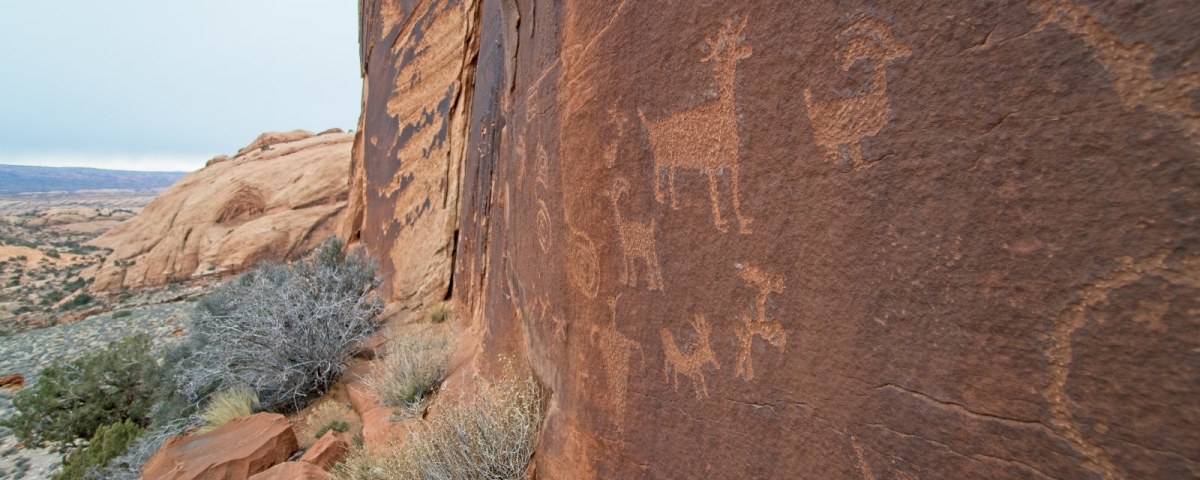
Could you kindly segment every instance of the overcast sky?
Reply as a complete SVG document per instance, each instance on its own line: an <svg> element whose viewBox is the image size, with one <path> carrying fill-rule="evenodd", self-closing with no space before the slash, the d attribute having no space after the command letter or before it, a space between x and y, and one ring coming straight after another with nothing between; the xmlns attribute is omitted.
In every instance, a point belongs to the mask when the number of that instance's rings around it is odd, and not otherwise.
<svg viewBox="0 0 1200 480"><path fill-rule="evenodd" d="M215 154L231 154L265 131L351 129L357 124L361 93L357 40L357 2L350 0L62 0L58 1L0 0L0 164L44 165L147 170L195 170Z"/></svg>

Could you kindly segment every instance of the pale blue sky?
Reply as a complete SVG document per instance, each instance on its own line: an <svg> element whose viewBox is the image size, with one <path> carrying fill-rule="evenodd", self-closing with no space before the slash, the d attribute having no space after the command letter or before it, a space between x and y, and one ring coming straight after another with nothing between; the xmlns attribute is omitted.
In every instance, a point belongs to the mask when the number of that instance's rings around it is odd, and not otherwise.
<svg viewBox="0 0 1200 480"><path fill-rule="evenodd" d="M357 2L350 0L78 0L64 1L0 0L0 164L12 164L155 170L193 170L216 154L232 154L263 131L353 129L357 121L361 94L357 39Z"/></svg>

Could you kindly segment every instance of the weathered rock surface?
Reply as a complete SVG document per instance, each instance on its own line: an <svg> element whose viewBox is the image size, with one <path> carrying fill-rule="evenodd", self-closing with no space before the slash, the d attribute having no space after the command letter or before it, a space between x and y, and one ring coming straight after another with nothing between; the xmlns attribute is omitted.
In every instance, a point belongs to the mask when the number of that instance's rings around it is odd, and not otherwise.
<svg viewBox="0 0 1200 480"><path fill-rule="evenodd" d="M297 441L290 424L283 415L268 413L260 413L246 417L234 419L215 429L199 435L183 435L171 437L142 468L142 476L147 480L170 479L176 480L193 479L216 480L220 479L241 480L287 460L297 449Z"/></svg>
<svg viewBox="0 0 1200 480"><path fill-rule="evenodd" d="M486 374L497 372L499 353L526 359L552 395L535 471L544 478L1195 478L1200 471L1200 236L1200 34L1200 7L1196 3L1041 0L1026 2L672 2L471 0L365 1L361 9L364 108L351 181L363 221L346 223L384 263L393 300L409 301L445 293L452 261L453 297L480 341L472 365Z"/></svg>
<svg viewBox="0 0 1200 480"><path fill-rule="evenodd" d="M21 390L25 385L25 377L20 373L11 373L1 376L0 377L0 389Z"/></svg>
<svg viewBox="0 0 1200 480"><path fill-rule="evenodd" d="M346 457L349 451L350 445L343 434L333 430L329 430L300 457L299 461L306 462L317 466L324 470L328 470L341 461Z"/></svg>
<svg viewBox="0 0 1200 480"><path fill-rule="evenodd" d="M334 234L341 225L348 192L347 178L353 134L332 133L315 136L309 132L265 133L236 157L213 163L184 177L149 204L140 214L87 243L114 250L96 276L91 289L98 292L158 285L205 276L237 273L267 259L287 259L304 252Z"/></svg>
<svg viewBox="0 0 1200 480"><path fill-rule="evenodd" d="M321 468L311 463L299 461L297 462L285 462L277 465L261 473L251 476L249 480L324 480L330 478L328 474Z"/></svg>

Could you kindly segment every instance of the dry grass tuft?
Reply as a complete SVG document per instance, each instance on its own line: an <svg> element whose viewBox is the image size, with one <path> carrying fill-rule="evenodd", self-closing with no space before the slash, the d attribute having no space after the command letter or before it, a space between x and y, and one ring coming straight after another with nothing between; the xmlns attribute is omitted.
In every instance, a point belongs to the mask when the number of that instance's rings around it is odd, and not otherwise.
<svg viewBox="0 0 1200 480"><path fill-rule="evenodd" d="M443 322L448 318L449 310L447 303L443 302L428 308L428 313L430 322L436 324Z"/></svg>
<svg viewBox="0 0 1200 480"><path fill-rule="evenodd" d="M357 480L398 479L446 480L472 478L514 480L522 478L539 439L545 404L543 393L538 383L531 377L519 381L515 375L507 375L489 387L481 387L472 401L451 405L434 418L413 431L403 448L397 451L370 454L362 450L357 451L335 470L336 478Z"/></svg>
<svg viewBox="0 0 1200 480"><path fill-rule="evenodd" d="M229 390L224 390L213 395L204 410L197 415L205 422L200 431L208 431L218 427L233 419L252 415L259 402L257 394L252 390L244 388L237 388Z"/></svg>
<svg viewBox="0 0 1200 480"><path fill-rule="evenodd" d="M382 362L367 379L367 383L378 393L385 404L391 406L400 406L412 413L420 412L425 401L440 385L448 373L451 352L449 339L445 334L428 330L424 330L393 339L388 345Z"/></svg>
<svg viewBox="0 0 1200 480"><path fill-rule="evenodd" d="M353 415L349 406L334 400L329 400L314 407L296 433L301 444L312 444L325 430L332 429L345 432L353 421ZM343 425L347 426L344 428L334 428Z"/></svg>

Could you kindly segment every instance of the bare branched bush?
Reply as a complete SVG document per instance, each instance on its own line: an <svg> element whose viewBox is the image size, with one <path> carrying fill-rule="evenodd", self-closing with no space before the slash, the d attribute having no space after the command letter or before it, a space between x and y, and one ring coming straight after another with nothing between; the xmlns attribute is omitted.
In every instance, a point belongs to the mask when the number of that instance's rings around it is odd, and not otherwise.
<svg viewBox="0 0 1200 480"><path fill-rule="evenodd" d="M333 381L344 372L344 364L355 352L355 345L364 340L378 327L374 317L382 310L382 304L372 292L379 280L375 277L376 265L359 249L345 254L341 239L330 238L304 259L289 265L268 263L225 284L199 302L188 328L193 354L182 367L177 379L181 393L195 402L216 391L243 385L256 391L265 411L295 411L324 392Z"/></svg>
<svg viewBox="0 0 1200 480"><path fill-rule="evenodd" d="M337 478L358 480L407 479L433 480L474 479L516 480L522 478L539 439L545 404L541 388L532 377L520 381L515 375L507 375L490 387L481 387L472 401L452 405L411 433L408 440L399 451L370 453L359 449L334 471Z"/></svg>
<svg viewBox="0 0 1200 480"><path fill-rule="evenodd" d="M403 407L411 413L419 412L425 399L437 389L448 373L451 353L449 346L449 340L445 334L425 329L411 334L399 336L390 341L386 348L383 360L366 380L368 385L379 394L385 405Z"/></svg>

